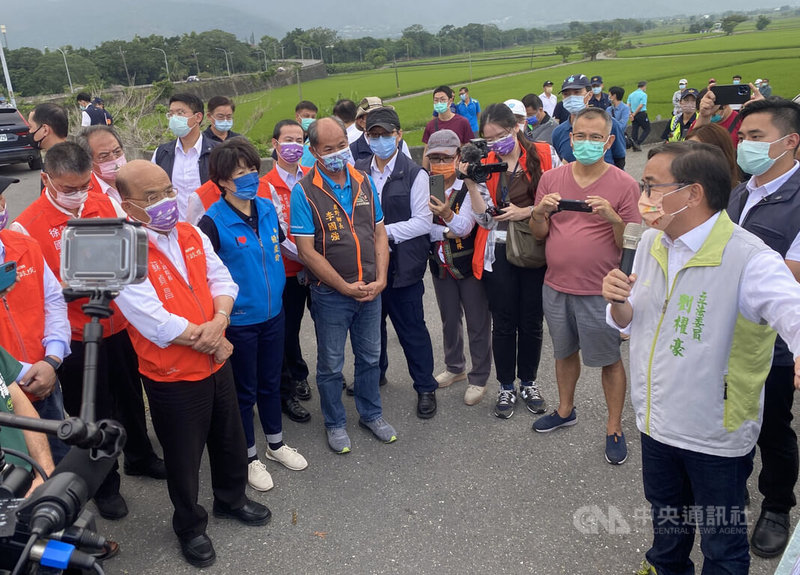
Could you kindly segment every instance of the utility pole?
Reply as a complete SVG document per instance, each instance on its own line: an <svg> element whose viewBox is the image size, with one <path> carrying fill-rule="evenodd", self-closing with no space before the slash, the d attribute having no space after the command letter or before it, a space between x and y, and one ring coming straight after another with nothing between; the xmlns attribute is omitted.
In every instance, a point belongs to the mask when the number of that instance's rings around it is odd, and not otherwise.
<svg viewBox="0 0 800 575"><path fill-rule="evenodd" d="M163 54L164 58L167 77L167 81L171 81L167 57L166 51L160 48L153 47L152 50L159 51Z"/></svg>
<svg viewBox="0 0 800 575"><path fill-rule="evenodd" d="M9 49L8 44L6 30L6 26L4 25L0 25L0 33L2 33L3 38L5 46L5 49L7 50Z"/></svg>
<svg viewBox="0 0 800 575"><path fill-rule="evenodd" d="M226 69L227 67L228 76L231 77L231 71L229 62L228 57L228 51L222 48L215 48L215 50L222 51L225 55Z"/></svg>
<svg viewBox="0 0 800 575"><path fill-rule="evenodd" d="M396 80L397 95L400 96L399 76L397 67L396 54L393 54L394 65Z"/></svg>
<svg viewBox="0 0 800 575"><path fill-rule="evenodd" d="M298 89L298 96L299 100L303 101L302 90L302 86L301 79L300 68L296 68L296 74Z"/></svg>
<svg viewBox="0 0 800 575"><path fill-rule="evenodd" d="M70 93L74 93L74 91L70 73L69 70L65 51L60 48L55 48L61 53L63 57L67 75L70 88Z"/></svg>
<svg viewBox="0 0 800 575"><path fill-rule="evenodd" d="M16 108L16 103L11 82L6 60L3 48L2 43L0 43L0 60L2 64L3 71L5 78L7 90L8 91L9 101L12 107Z"/></svg>
<svg viewBox="0 0 800 575"><path fill-rule="evenodd" d="M254 48L254 51L261 52L264 56L264 67L265 65L264 71L266 72L268 68L266 51L262 49L258 48Z"/></svg>
<svg viewBox="0 0 800 575"><path fill-rule="evenodd" d="M530 68L533 69L534 50L534 46L532 43L531 51Z"/></svg>
<svg viewBox="0 0 800 575"><path fill-rule="evenodd" d="M122 45L119 46L119 51L122 58L123 63L125 70L129 85L130 87L132 84L131 79L128 68L127 66L125 57L124 52L122 49Z"/></svg>
<svg viewBox="0 0 800 575"><path fill-rule="evenodd" d="M198 54L196 50L192 50L192 54L195 60L196 68L196 73L199 77L200 72L198 56Z"/></svg>
<svg viewBox="0 0 800 575"><path fill-rule="evenodd" d="M468 51L469 67L469 80L471 84L473 80L472 72L471 55L471 51Z"/></svg>

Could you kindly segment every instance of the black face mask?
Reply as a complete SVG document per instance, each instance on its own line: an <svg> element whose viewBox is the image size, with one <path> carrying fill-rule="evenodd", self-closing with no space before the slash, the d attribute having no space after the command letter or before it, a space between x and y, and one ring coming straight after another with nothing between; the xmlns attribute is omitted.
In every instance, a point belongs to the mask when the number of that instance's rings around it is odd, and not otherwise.
<svg viewBox="0 0 800 575"><path fill-rule="evenodd" d="M34 136L43 126L44 125L40 125L38 128L29 134L30 136L31 144L33 148L39 150L41 149L41 145L43 139L37 141Z"/></svg>

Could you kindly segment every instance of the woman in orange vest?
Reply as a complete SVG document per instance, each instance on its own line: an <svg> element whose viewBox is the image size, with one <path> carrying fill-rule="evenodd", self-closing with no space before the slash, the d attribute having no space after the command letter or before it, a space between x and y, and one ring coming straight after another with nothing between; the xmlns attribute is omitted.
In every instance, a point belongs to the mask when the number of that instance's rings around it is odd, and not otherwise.
<svg viewBox="0 0 800 575"><path fill-rule="evenodd" d="M552 167L550 146L542 142L528 142L520 131L514 113L504 104L493 104L485 109L480 118L481 135L487 140L490 151L483 163L507 162L507 171L492 174L484 186L465 178L478 226L473 257L473 274L484 281L493 322L492 344L496 371L500 386L494 413L499 418L507 419L513 415L517 395L514 384L517 376L520 381L520 396L531 413L544 413L546 406L536 380L542 345L543 324L542 289L545 267L521 267L508 262L506 247L511 222L529 222L537 185L542 173ZM468 164L462 163L459 168L462 172L468 171Z"/></svg>

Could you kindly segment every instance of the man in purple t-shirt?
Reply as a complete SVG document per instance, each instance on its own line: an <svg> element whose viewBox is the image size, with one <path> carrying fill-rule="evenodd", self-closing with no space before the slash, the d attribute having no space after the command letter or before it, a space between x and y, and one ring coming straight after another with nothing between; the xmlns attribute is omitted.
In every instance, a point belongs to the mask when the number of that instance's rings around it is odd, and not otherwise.
<svg viewBox="0 0 800 575"><path fill-rule="evenodd" d="M462 145L474 138L474 134L469 122L465 117L455 114L452 110L454 95L452 90L449 86L443 85L434 89L433 94L435 117L428 122L424 130L422 141L425 145L422 167L430 171L430 164L427 154L427 143L432 133L446 129L456 133Z"/></svg>
<svg viewBox="0 0 800 575"><path fill-rule="evenodd" d="M574 394L581 367L580 350L585 366L602 367L602 381L608 408L605 455L608 463L620 465L628 456L621 420L626 390L626 376L620 353L620 333L605 323L605 301L602 295L603 270L617 267L620 261L623 232L626 224L642 220L638 208L639 189L635 180L623 171L603 160L604 153L613 143L612 120L605 111L590 107L579 112L574 118L571 144L577 161L544 173L539 183L530 226L537 239L546 239L547 270L543 290L544 312L554 349L559 397L558 409L538 419L532 427L538 433L576 424ZM565 211L563 200L583 202L577 206L586 211Z"/></svg>

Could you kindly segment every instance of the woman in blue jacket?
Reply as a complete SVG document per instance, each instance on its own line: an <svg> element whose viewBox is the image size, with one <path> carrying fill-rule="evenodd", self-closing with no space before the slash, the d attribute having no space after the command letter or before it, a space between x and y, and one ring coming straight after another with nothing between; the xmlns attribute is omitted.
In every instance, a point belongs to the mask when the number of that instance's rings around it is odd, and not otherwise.
<svg viewBox="0 0 800 575"><path fill-rule="evenodd" d="M257 454L252 410L256 404L267 442L266 459L277 461L293 471L308 467L305 458L283 442L279 385L280 381L284 342L284 314L282 303L285 274L280 252L283 235L276 210L271 202L256 195L259 183L260 156L253 146L246 138L233 138L214 148L209 159L209 178L221 189L222 197L210 207L198 225L207 236L239 287L239 293L234 305L226 335L235 348L230 359L236 383L239 406L248 447L248 482L254 489L265 491L273 487L272 478Z"/></svg>

